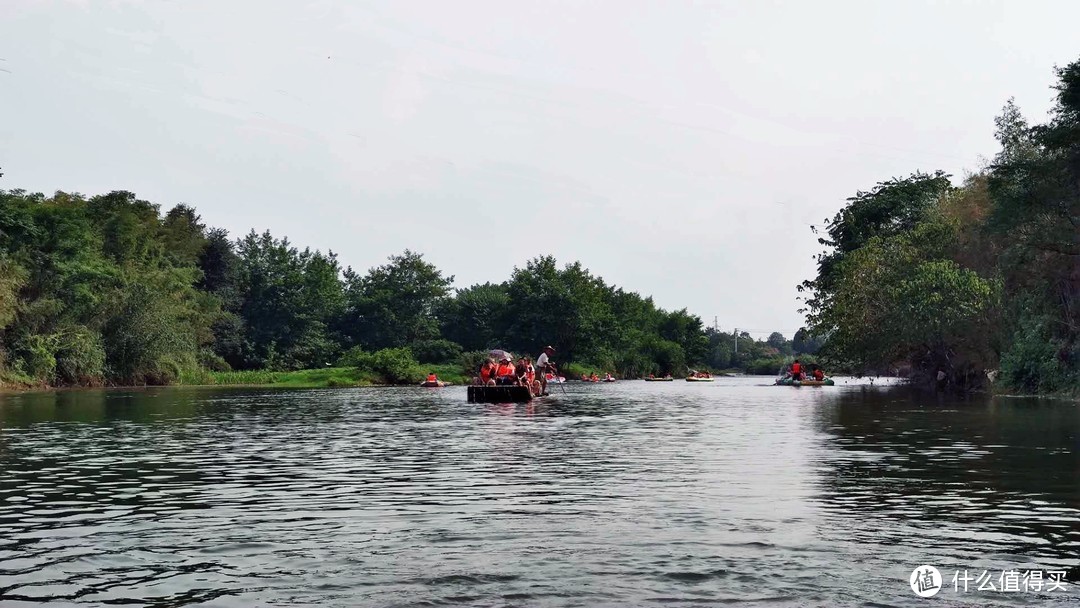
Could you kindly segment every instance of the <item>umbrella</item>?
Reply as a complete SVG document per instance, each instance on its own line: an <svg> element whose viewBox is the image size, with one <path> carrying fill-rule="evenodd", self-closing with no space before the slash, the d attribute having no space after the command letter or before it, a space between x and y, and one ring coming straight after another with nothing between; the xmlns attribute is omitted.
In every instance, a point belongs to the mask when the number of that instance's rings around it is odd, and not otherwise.
<svg viewBox="0 0 1080 608"><path fill-rule="evenodd" d="M489 351L489 355L497 361L500 361L505 358L510 358L508 359L513 360L513 356L510 352L500 349L494 349Z"/></svg>

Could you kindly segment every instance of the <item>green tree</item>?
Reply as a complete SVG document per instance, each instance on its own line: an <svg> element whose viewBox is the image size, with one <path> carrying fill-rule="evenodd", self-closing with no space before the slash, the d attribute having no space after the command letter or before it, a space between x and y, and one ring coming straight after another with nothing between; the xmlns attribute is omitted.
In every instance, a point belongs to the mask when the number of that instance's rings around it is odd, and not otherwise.
<svg viewBox="0 0 1080 608"><path fill-rule="evenodd" d="M993 206L988 222L989 231L1002 243L999 266L1010 304L1007 321L1012 334L1003 347L1003 369L1005 380L1022 389L1045 391L1080 386L1080 274L1076 271L1080 257L1080 83L1080 60L1057 70L1057 98L1048 123L1029 127L1011 100L997 121L997 137L1002 147L989 171L988 186ZM1032 335L1038 335L1045 349L1052 351L1055 364L1026 365L1020 362L1040 350Z"/></svg>
<svg viewBox="0 0 1080 608"><path fill-rule="evenodd" d="M422 341L439 338L440 321L438 314L445 309L445 302L449 297L453 276L445 277L435 266L423 260L423 255L406 250L401 255L391 256L388 264L373 268L364 276L357 275L350 270L346 272L346 307L343 329L353 343L370 350L407 346Z"/></svg>
<svg viewBox="0 0 1080 608"><path fill-rule="evenodd" d="M308 250L300 252L285 239L276 239L266 232L260 235L252 232L237 244L237 282L240 300L239 313L245 338L240 361L229 363L242 368L296 369L323 365L337 356L340 346L331 334L331 326L344 311L344 296L339 276L340 271L335 257Z"/></svg>
<svg viewBox="0 0 1080 608"><path fill-rule="evenodd" d="M156 237L159 233L160 221L158 206L136 198L135 194L127 191L115 191L107 194L93 197L86 202L85 213L88 220L95 226L102 239L102 253L118 265L145 263L163 256L164 244Z"/></svg>
<svg viewBox="0 0 1080 608"><path fill-rule="evenodd" d="M485 283L458 290L453 298L448 298L440 316L442 320L442 335L459 344L467 351L487 350L498 346L503 339L508 321L507 313L510 299L506 286L502 284Z"/></svg>
<svg viewBox="0 0 1080 608"><path fill-rule="evenodd" d="M820 350L823 340L813 336L804 328L800 328L794 336L791 343L793 354L815 354Z"/></svg>
<svg viewBox="0 0 1080 608"><path fill-rule="evenodd" d="M848 199L848 204L830 220L826 220L826 237L819 238L819 243L829 248L818 256L818 274L816 279L802 283L800 291L809 290L813 296L808 302L811 309L827 305L826 301L837 278L836 268L848 254L862 247L875 237L887 238L911 230L925 217L925 213L944 195L951 190L949 175L937 170L932 174L917 172L904 179L893 179L879 183L869 191L860 191L853 197Z"/></svg>
<svg viewBox="0 0 1080 608"><path fill-rule="evenodd" d="M198 265L201 257L208 244L206 229L195 209L186 205L180 204L171 209L161 221L160 230L162 248L172 264L178 266L193 267Z"/></svg>
<svg viewBox="0 0 1080 608"><path fill-rule="evenodd" d="M992 361L991 337L996 320L999 285L940 256L948 244L949 227L928 221L906 233L886 238L876 237L848 255L836 269L837 287L827 305L813 315L813 332L830 336L823 352L840 362L862 370L886 368L899 361L909 361L928 374L939 368L947 368L965 376L976 375Z"/></svg>
<svg viewBox="0 0 1080 608"><path fill-rule="evenodd" d="M604 296L605 285L576 262L559 269L553 256L545 256L528 261L525 268L515 268L507 287L509 302L507 313L510 320L505 336L509 347L525 352L533 352L549 344L555 346L562 361L583 361L602 354L606 349L605 338L615 326L614 318Z"/></svg>

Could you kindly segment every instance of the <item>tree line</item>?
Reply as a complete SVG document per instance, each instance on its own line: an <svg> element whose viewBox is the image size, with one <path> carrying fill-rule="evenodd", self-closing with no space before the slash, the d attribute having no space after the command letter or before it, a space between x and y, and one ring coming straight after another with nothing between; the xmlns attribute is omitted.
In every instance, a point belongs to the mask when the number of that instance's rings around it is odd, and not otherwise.
<svg viewBox="0 0 1080 608"><path fill-rule="evenodd" d="M474 366L493 347L530 354L549 343L557 348L559 360L628 377L662 373L683 374L691 367L733 368L780 367L777 358L818 347L804 336L788 342L779 333L762 342L742 334L736 354L733 335L703 327L701 319L684 310L668 311L656 306L652 299L608 284L577 262L560 266L552 256L538 257L515 269L507 281L453 289L453 280L417 253L407 250L363 274L341 266L335 254L300 248L267 232L232 239L225 230L205 226L194 208L180 203L162 215L160 207L123 190L90 197L60 191L51 196L19 190L0 191L0 378L18 382L55 385L168 384L191 370L295 370L380 361L383 368L408 369L408 360Z"/></svg>
<svg viewBox="0 0 1080 608"><path fill-rule="evenodd" d="M1056 71L1056 102L1045 124L1029 124L1011 99L995 122L1000 150L987 165L955 187L944 171L916 172L907 177L890 179L857 194L819 231L824 250L818 258L818 275L803 284L810 331L827 338L822 354L833 362L864 371L905 365L916 379L935 381L940 370L955 388L978 388L993 378L1009 389L1027 392L1076 391L1080 386L1080 171L1080 65L1080 60Z"/></svg>

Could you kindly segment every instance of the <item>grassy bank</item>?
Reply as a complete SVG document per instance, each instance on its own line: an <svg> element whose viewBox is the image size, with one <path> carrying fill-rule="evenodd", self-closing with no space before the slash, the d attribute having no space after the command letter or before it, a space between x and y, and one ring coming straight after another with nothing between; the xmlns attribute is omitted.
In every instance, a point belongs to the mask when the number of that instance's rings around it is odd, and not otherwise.
<svg viewBox="0 0 1080 608"><path fill-rule="evenodd" d="M468 379L461 374L460 366L455 365L429 365L416 373L415 377L404 381L392 382L376 372L352 367L333 367L293 371L269 371L261 370L220 372L202 371L184 374L177 385L228 386L242 385L263 386L272 386L288 388L334 388L395 385L400 386L412 386L418 384L428 372L434 371L441 380L457 384L467 383Z"/></svg>
<svg viewBox="0 0 1080 608"><path fill-rule="evenodd" d="M183 374L177 385L220 385L224 386L237 385L274 386L300 388L329 387L346 387L369 386L383 383L381 379L371 372L345 367L291 371L287 372L259 370L218 372L202 371Z"/></svg>
<svg viewBox="0 0 1080 608"><path fill-rule="evenodd" d="M34 382L32 378L12 372L0 369L0 390L24 390L36 388L42 388L42 384Z"/></svg>
<svg viewBox="0 0 1080 608"><path fill-rule="evenodd" d="M410 372L407 377L391 381L381 374L373 371L354 367L336 367L291 371L276 371L258 370L218 372L203 370L184 371L174 385L179 386L270 386L286 388L339 388L373 386L416 386L431 372L436 373L439 379L457 385L468 384L472 379L462 374L461 366L454 364L441 364L418 367ZM7 372L0 372L0 390L10 391L43 390L62 388L35 381L29 377Z"/></svg>

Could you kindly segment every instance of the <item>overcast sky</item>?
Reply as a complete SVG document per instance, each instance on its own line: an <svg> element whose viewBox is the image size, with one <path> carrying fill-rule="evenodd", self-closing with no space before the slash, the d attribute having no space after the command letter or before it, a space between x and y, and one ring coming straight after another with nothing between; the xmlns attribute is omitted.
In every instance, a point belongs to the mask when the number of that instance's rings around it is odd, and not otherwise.
<svg viewBox="0 0 1080 608"><path fill-rule="evenodd" d="M1030 120L1041 121L1052 102L1053 68L1080 58L1080 2L746 1L557 2L491 1L91 1L1 0L0 10L0 187L50 192L58 189L93 194L124 188L167 209L180 201L196 206L205 222L241 236L252 228L290 238L297 245L338 252L342 263L363 271L408 248L421 252L461 286L507 279L513 268L542 253L582 263L606 281L653 297L665 309L687 308L710 324L792 334L802 323L795 285L814 274L818 246L809 226L838 211L846 197L889 177L942 168L960 178L994 153L993 118L1012 95Z"/></svg>

